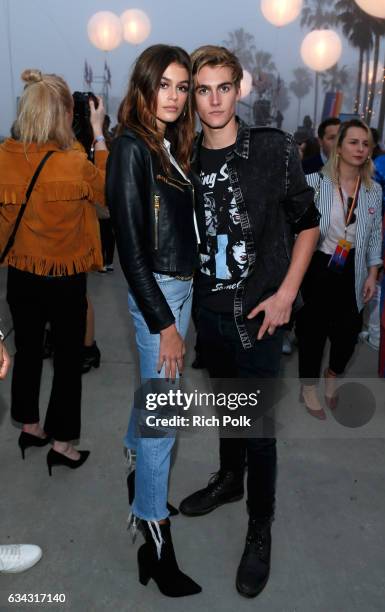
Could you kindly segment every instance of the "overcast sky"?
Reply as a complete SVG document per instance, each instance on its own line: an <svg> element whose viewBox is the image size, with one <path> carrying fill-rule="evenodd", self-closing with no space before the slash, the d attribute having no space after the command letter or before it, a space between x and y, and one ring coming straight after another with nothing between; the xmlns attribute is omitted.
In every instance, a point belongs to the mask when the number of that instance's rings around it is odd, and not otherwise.
<svg viewBox="0 0 385 612"><path fill-rule="evenodd" d="M94 74L102 74L104 55L89 42L86 29L89 18L99 10L111 10L118 14L129 8L140 8L147 13L152 23L152 31L149 38L142 44L136 47L125 43L109 54L108 60L112 74L112 95L121 97L125 89L131 65L136 56L148 45L160 42L177 44L191 51L199 45L208 43L221 44L226 40L229 32L242 27L255 36L257 49L262 49L272 53L283 78L289 81L293 78L291 71L295 68L303 65L300 55L300 43L307 31L300 28L299 20L281 29L277 29L264 19L260 10L260 0L136 0L132 3L126 0L10 0L11 62L7 41L6 0L0 0L0 60L2 83L0 133L6 134L13 119L15 103L12 97L11 76L13 70L16 96L21 92L20 72L27 67L35 67L47 72L55 72L63 76L73 90L83 88L83 70L85 58L91 64ZM293 96L292 108L286 114L284 128L294 131L296 122L296 100ZM350 49L344 39L344 51L341 63L354 66L357 60L356 53ZM304 100L302 113L311 112L313 101L312 94Z"/></svg>

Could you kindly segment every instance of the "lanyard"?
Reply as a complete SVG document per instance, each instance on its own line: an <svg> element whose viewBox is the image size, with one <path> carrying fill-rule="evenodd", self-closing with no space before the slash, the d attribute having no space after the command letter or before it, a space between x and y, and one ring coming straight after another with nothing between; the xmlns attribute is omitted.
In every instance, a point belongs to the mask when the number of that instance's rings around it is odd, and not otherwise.
<svg viewBox="0 0 385 612"><path fill-rule="evenodd" d="M338 183L338 190L343 210L345 221L345 238L346 240L347 228L351 221L356 207L358 203L359 193L361 185L361 177L358 177L356 183L353 199L348 197L347 204L347 210L345 214L344 198L340 183ZM350 207L349 204L349 200L351 200Z"/></svg>

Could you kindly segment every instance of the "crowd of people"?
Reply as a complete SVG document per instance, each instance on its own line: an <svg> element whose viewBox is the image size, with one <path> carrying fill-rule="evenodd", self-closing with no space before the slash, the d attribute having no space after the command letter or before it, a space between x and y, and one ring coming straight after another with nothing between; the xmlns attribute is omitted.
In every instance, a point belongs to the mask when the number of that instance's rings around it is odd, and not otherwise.
<svg viewBox="0 0 385 612"><path fill-rule="evenodd" d="M0 258L8 266L7 299L13 320L16 353L12 372L11 417L23 426L18 441L23 459L29 447L52 446L46 456L50 476L55 465L78 469L88 459L89 450L77 450L72 442L80 438L81 376L87 335L87 272L112 268L111 253L102 256L97 208L110 211L104 217L111 224L128 287L128 307L135 329L141 381L164 379L170 383L181 376L184 368L185 339L192 311L197 333L197 352L211 379L277 378L280 368L284 330L295 318L302 399L310 416L323 420L327 417L317 387L326 340L330 339L329 363L325 371L325 404L334 411L338 401L335 378L344 374L362 327L362 310L374 295L382 262L382 187L374 179L372 131L358 118L342 124L336 118L327 119L319 128L319 150L313 148L305 161L294 137L274 127L249 127L235 116L243 71L238 58L228 49L210 45L199 48L190 56L178 46L152 45L138 57L119 111L118 128L107 152L102 99L89 100L93 158L74 141L73 98L68 86L59 76L43 74L38 69L23 72L24 85L13 135L0 146ZM248 530L235 579L237 592L255 598L266 586L270 573L271 527L275 508L277 450L275 437L220 438L218 470L206 485L180 502L179 511L190 518L213 512L218 506L243 498L246 471ZM199 593L203 588L178 568L169 517L179 512L168 501L170 458L176 435L140 436L140 406L132 406L125 442L131 469L127 480L133 529L140 529L146 542L138 550L139 581L145 586L152 578L165 596L180 597ZM42 425L38 405L46 325L49 323L53 355L53 382L45 422ZM41 551L17 547L17 556L0 548L0 571L20 571L40 559ZM4 347L0 353L0 371L3 378L10 362ZM376 179L385 183L385 158L379 157ZM382 337L380 374L384 375L384 332ZM201 122L201 134L195 135L195 113Z"/></svg>

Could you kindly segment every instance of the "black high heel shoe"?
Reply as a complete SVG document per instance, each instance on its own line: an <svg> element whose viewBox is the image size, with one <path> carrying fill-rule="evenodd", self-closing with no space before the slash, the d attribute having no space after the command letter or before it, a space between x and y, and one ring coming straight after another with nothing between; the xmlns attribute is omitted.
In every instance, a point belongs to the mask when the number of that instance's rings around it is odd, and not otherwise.
<svg viewBox="0 0 385 612"><path fill-rule="evenodd" d="M83 347L83 354L81 368L82 374L89 372L92 367L97 368L100 366L101 354L99 349L95 341L94 341L92 345Z"/></svg>
<svg viewBox="0 0 385 612"><path fill-rule="evenodd" d="M91 451L78 451L80 454L80 458L77 460L72 459L52 449L47 453L47 463L49 475L50 477L52 474L52 467L55 465L63 465L68 467L72 469L76 469L80 467L87 459Z"/></svg>
<svg viewBox="0 0 385 612"><path fill-rule="evenodd" d="M146 542L138 549L138 558L139 580L142 585L147 585L151 578L155 581L161 593L166 596L173 597L179 597L192 595L200 593L202 589L195 581L181 571L177 563L172 540L170 528L170 521L168 520L163 524L158 524L153 529L158 530L160 538L161 547L158 552L159 544L155 542L152 534L146 521L142 521L142 526Z"/></svg>
<svg viewBox="0 0 385 612"><path fill-rule="evenodd" d="M25 450L29 447L42 447L48 444L52 439L48 436L45 438L41 438L32 434L22 431L20 435L18 440L18 444L20 448L23 460L25 459Z"/></svg>
<svg viewBox="0 0 385 612"><path fill-rule="evenodd" d="M130 506L133 503L135 495L135 470L134 470L128 475L127 479L128 499ZM167 508L170 514L170 516L175 516L179 514L179 511L173 506L168 502L167 503Z"/></svg>

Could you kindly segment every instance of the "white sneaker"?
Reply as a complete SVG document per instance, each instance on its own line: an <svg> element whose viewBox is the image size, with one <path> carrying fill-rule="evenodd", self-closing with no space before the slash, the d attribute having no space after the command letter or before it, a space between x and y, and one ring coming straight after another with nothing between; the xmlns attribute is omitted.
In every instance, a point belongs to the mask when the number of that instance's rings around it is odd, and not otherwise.
<svg viewBox="0 0 385 612"><path fill-rule="evenodd" d="M40 547L35 545L0 545L0 572L5 573L16 573L24 571L35 565L42 557L42 551Z"/></svg>

